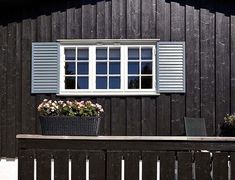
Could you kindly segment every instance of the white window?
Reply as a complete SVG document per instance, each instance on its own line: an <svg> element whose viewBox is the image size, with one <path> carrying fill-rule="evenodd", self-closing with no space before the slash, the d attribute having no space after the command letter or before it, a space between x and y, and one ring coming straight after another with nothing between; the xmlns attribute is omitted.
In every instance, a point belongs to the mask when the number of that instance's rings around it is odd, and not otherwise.
<svg viewBox="0 0 235 180"><path fill-rule="evenodd" d="M109 44L96 45L92 44L86 45L60 45L60 94L89 95L89 94L96 95L123 95L156 94L156 46L156 42L150 42L152 43L142 45L141 41L136 44L131 44L125 43L113 45Z"/></svg>
<svg viewBox="0 0 235 180"><path fill-rule="evenodd" d="M185 93L185 42L160 42L155 39L142 40L138 39L83 39L81 40L58 40L58 42L36 42L32 44L32 93L55 93L58 95L77 95L81 96L88 95L102 95L106 96L113 95L159 95L159 93Z"/></svg>

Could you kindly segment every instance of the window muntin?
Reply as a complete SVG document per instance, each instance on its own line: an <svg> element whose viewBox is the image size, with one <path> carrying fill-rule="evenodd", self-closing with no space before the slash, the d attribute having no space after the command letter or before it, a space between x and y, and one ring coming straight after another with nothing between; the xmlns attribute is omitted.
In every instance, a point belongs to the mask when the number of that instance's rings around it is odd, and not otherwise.
<svg viewBox="0 0 235 180"><path fill-rule="evenodd" d="M89 48L81 48L75 47L77 48L66 48L64 49L65 61L65 89L89 89Z"/></svg>
<svg viewBox="0 0 235 180"><path fill-rule="evenodd" d="M120 81L121 76L120 71L121 73L121 61L120 56L121 52L120 51L120 47L97 47L96 50L96 89L120 89L121 87L121 79Z"/></svg>
<svg viewBox="0 0 235 180"><path fill-rule="evenodd" d="M62 56L62 63L66 64L67 62L75 64L70 64L68 70L73 72L66 73L66 68L62 69L61 83L60 94L72 94L76 95L77 93L86 94L111 94L115 95L136 94L156 94L155 79L156 74L155 69L155 45L91 45L87 46L75 45L73 46L65 45L61 48ZM74 53L71 49L75 50L75 59L74 57ZM74 71L74 65L75 67L75 74Z"/></svg>
<svg viewBox="0 0 235 180"><path fill-rule="evenodd" d="M127 67L128 65L128 70L127 74L128 78L127 83L128 81L128 89L140 89L138 90L147 89L153 89L154 84L153 83L154 76L153 69L153 47L128 47L128 60Z"/></svg>

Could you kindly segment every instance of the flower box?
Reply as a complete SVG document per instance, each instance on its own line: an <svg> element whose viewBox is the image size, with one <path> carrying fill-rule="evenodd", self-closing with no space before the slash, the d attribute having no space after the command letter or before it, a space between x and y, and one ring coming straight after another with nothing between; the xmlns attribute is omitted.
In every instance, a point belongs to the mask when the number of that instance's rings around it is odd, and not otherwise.
<svg viewBox="0 0 235 180"><path fill-rule="evenodd" d="M98 135L99 131L99 126L101 118L101 113L105 112L100 104L96 103L95 104L90 101L79 101L81 102L75 100L71 101L55 101L44 99L42 103L38 106L38 110L40 114L40 122L43 135L78 135L76 136L85 135Z"/></svg>
<svg viewBox="0 0 235 180"><path fill-rule="evenodd" d="M94 136L98 135L99 131L100 119L100 117L79 117L59 116L40 116L40 120L42 132L43 135L75 135L79 136L86 135Z"/></svg>

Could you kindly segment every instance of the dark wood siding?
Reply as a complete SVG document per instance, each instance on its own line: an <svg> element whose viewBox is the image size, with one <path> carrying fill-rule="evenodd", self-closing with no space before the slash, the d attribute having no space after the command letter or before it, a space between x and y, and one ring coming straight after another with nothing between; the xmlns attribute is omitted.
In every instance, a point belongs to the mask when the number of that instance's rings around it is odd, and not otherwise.
<svg viewBox="0 0 235 180"><path fill-rule="evenodd" d="M234 31L235 27L234 9L235 3L231 4L227 2L210 0L118 0L86 0L76 1L63 1L28 4L14 6L5 4L5 8L12 9L6 14L1 13L0 22L0 122L0 157L15 157L17 148L15 137L16 133L41 133L36 108L43 98L59 98L52 94L31 95L31 42L53 41L57 39L72 38L158 38L163 41L186 41L186 73L187 90L186 94L161 94L160 96L142 97L83 97L100 103L104 106L105 114L101 126L101 134L106 135L184 135L184 128L183 117L205 117L208 135L216 135L218 123L222 121L224 114L235 112L234 89L235 65L234 61L235 53L234 43L235 39ZM79 99L82 97L73 97Z"/></svg>

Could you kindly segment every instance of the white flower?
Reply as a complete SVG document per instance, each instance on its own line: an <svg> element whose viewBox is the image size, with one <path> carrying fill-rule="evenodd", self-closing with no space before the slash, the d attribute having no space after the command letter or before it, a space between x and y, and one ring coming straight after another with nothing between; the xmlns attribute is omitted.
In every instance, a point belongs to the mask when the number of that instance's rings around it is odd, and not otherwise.
<svg viewBox="0 0 235 180"><path fill-rule="evenodd" d="M43 102L47 102L48 100L49 99L44 99Z"/></svg>

